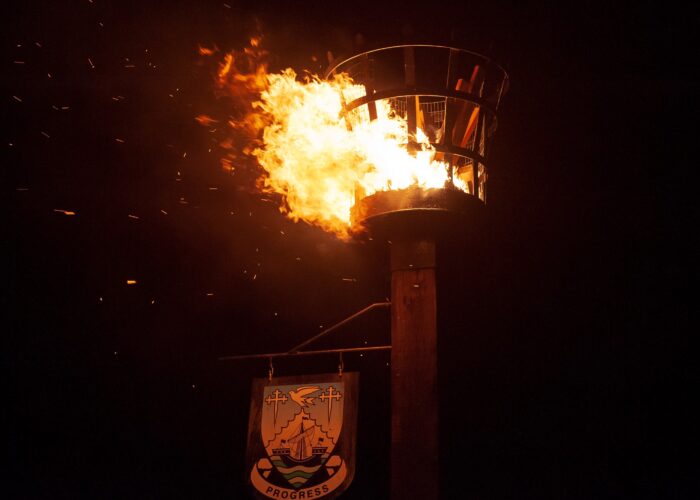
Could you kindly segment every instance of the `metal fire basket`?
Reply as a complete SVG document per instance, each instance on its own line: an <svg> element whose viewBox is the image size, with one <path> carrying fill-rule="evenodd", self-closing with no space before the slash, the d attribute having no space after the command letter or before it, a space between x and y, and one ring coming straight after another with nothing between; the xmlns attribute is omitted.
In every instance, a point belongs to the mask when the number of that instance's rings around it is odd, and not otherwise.
<svg viewBox="0 0 700 500"><path fill-rule="evenodd" d="M377 101L388 100L393 111L407 121L409 141L406 145L409 151L417 146L414 141L417 129L422 129L435 149L435 159L447 164L448 181L443 189L421 189L413 188L397 191L384 191L368 196L357 190L353 212L353 224L363 225L391 215L395 212L420 211L472 212L487 201L488 155L497 125L497 110L502 97L508 89L508 76L500 66L484 56L466 50L436 45L400 45L373 50L356 55L331 66L327 73L327 78L346 72L355 82L364 86L364 95L344 96L346 113L357 112L366 113L371 121L377 117ZM466 188L466 192L454 186L457 177Z"/></svg>

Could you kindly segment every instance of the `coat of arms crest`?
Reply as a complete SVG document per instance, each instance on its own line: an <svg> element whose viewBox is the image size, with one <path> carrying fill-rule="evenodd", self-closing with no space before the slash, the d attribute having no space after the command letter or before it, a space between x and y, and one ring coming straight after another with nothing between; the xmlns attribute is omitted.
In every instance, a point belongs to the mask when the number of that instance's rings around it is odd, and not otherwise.
<svg viewBox="0 0 700 500"><path fill-rule="evenodd" d="M248 461L249 479L255 494L263 498L292 499L332 498L344 491L350 483L354 473L355 430L357 394L357 373L345 373L341 376L336 374L253 380L248 442Z"/></svg>

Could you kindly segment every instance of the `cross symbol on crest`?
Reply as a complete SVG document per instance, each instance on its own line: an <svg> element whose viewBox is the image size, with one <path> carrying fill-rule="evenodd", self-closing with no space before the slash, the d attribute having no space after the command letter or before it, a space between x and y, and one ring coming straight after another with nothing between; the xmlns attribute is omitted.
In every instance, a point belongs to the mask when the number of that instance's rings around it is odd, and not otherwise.
<svg viewBox="0 0 700 500"><path fill-rule="evenodd" d="M328 394L324 393L319 397L322 401L328 401L328 418L330 422L330 418L332 410L332 404L333 400L341 400L341 393L334 391L334 386L328 386Z"/></svg>
<svg viewBox="0 0 700 500"><path fill-rule="evenodd" d="M278 411L278 404L280 401L283 403L287 401L288 399L277 387L274 391L274 398L271 393L264 401L268 404L274 404L274 410L273 425L276 424L276 419Z"/></svg>

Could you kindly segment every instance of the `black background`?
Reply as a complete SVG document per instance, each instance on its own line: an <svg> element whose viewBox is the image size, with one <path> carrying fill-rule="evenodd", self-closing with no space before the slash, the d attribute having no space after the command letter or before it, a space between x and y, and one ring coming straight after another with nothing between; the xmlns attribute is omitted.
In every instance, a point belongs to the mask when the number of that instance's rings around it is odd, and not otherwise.
<svg viewBox="0 0 700 500"><path fill-rule="evenodd" d="M272 198L250 192L246 176L222 171L215 138L193 118L227 104L213 98L211 69L197 53L198 43L238 49L259 29L272 56L272 68L322 69L327 49L338 55L356 50L360 32L367 46L413 41L453 44L488 54L505 67L512 81L503 103L491 163L488 216L478 252L444 251L440 276L441 333L451 346L442 359L446 491L454 498L691 498L691 391L688 296L695 260L684 243L695 221L689 178L693 148L679 147L693 133L691 99L698 89L691 56L699 14L649 2L615 6L587 2L533 6L469 2L443 4L313 3L132 2L86 1L17 3L4 7L2 100L3 106L2 174L10 255L6 260L3 347L8 414L2 493L8 498L244 498L244 459L250 379L267 375L266 362L224 363L216 357L236 353L281 351L389 293L384 253L363 243L343 243L321 230L284 219ZM388 490L389 415L388 354L347 355L345 369L361 371L361 392L357 474L346 498L386 498ZM388 315L379 309L318 347L389 343ZM336 370L337 358L277 362L276 375Z"/></svg>

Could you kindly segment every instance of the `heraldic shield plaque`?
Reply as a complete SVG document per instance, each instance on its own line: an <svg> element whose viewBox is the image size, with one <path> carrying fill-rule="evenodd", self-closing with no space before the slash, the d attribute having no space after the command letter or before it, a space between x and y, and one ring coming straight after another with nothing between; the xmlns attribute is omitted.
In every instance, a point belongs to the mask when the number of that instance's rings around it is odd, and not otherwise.
<svg viewBox="0 0 700 500"><path fill-rule="evenodd" d="M326 374L253 380L251 395L247 456L248 479L255 498L292 499L334 498L346 490L353 478L355 467L355 439L358 393L358 373L347 372L340 374Z"/></svg>

